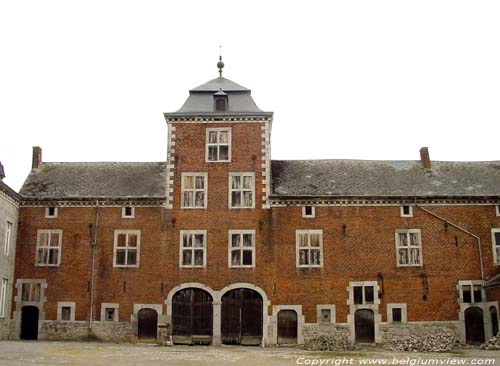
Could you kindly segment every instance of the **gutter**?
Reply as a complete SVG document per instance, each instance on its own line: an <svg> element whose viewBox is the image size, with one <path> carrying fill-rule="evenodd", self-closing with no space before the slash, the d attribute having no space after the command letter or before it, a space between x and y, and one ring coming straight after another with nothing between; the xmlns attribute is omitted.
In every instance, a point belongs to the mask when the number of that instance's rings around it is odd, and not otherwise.
<svg viewBox="0 0 500 366"><path fill-rule="evenodd" d="M484 286L484 277L483 258L482 254L481 241L480 237L467 230L432 212L417 204L416 199L414 205L431 216L439 220L472 237L477 241L480 265L481 281Z"/></svg>
<svg viewBox="0 0 500 366"><path fill-rule="evenodd" d="M92 325L94 318L94 292L95 272L96 252L98 232L99 216L99 202L100 201L96 200L96 211L95 220L94 233L91 245L92 250L91 271L90 294L90 305L89 320L88 329L90 330L92 329Z"/></svg>

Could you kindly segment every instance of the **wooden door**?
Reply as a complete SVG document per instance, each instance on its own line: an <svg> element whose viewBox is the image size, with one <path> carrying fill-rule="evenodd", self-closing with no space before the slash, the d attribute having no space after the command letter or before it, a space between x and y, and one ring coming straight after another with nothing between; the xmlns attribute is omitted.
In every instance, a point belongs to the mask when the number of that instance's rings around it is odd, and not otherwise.
<svg viewBox="0 0 500 366"><path fill-rule="evenodd" d="M297 315L296 311L292 310L281 310L278 314L278 344L297 344L297 336L298 330Z"/></svg>
<svg viewBox="0 0 500 366"><path fill-rule="evenodd" d="M356 342L363 343L374 343L374 311L367 309L360 309L355 312L355 338Z"/></svg>
<svg viewBox="0 0 500 366"><path fill-rule="evenodd" d="M38 331L39 311L36 306L24 306L21 311L21 329L20 338L24 340L38 340Z"/></svg>
<svg viewBox="0 0 500 366"><path fill-rule="evenodd" d="M467 308L464 313L465 317L466 339L467 344L482 344L485 340L484 326L483 317L483 312L481 308L475 307Z"/></svg>
<svg viewBox="0 0 500 366"><path fill-rule="evenodd" d="M210 343L212 338L213 320L213 310L212 303L213 299L209 293L203 290L195 288L189 288L177 292L173 297L172 302L172 331L174 343L181 344Z"/></svg>
<svg viewBox="0 0 500 366"><path fill-rule="evenodd" d="M157 339L157 331L158 315L156 310L148 308L143 308L138 313L138 338L145 340L151 339Z"/></svg>

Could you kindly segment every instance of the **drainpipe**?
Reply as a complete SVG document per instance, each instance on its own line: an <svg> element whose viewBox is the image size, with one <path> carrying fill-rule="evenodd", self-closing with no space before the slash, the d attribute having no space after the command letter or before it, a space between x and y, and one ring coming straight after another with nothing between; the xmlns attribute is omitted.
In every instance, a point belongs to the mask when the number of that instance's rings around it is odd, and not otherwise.
<svg viewBox="0 0 500 366"><path fill-rule="evenodd" d="M99 202L100 201L96 200L96 211L95 220L94 233L92 242L91 246L92 250L91 273L90 294L90 305L89 322L88 329L91 330L92 328L92 324L94 316L94 292L95 270L96 255L97 237L98 233L99 211Z"/></svg>
<svg viewBox="0 0 500 366"><path fill-rule="evenodd" d="M476 239L478 248L480 266L481 280L483 285L484 283L484 278L483 259L482 254L481 241L480 237L463 228L458 225L453 223L442 217L432 212L417 204L416 197L415 200L415 206L435 218L439 220L472 237Z"/></svg>

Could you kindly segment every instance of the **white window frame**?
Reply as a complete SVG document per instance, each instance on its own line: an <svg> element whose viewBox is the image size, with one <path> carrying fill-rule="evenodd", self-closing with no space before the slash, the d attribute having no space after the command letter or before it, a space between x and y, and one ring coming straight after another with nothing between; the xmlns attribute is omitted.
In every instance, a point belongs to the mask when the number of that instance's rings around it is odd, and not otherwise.
<svg viewBox="0 0 500 366"><path fill-rule="evenodd" d="M413 206L409 205L401 205L400 208L400 216L403 217L413 217ZM408 207L409 209L409 213L407 214L404 213L404 207Z"/></svg>
<svg viewBox="0 0 500 366"><path fill-rule="evenodd" d="M5 316L7 308L7 301L8 283L8 279L2 277L2 281L0 285L0 318L5 318Z"/></svg>
<svg viewBox="0 0 500 366"><path fill-rule="evenodd" d="M319 304L316 307L317 314L316 312L317 319L317 324L332 324L336 323L336 306L332 304ZM330 321L328 322L323 320L321 314L322 316L322 310L329 310L330 312Z"/></svg>
<svg viewBox="0 0 500 366"><path fill-rule="evenodd" d="M181 178L181 208L186 209L206 209L208 200L208 173L204 172L188 172L186 173L182 173ZM196 192L204 191L204 202L203 206L186 206L184 198L184 191L192 191L194 194L194 203L196 200ZM204 189L185 189L185 177L194 177L195 183L196 185L196 177L203 177L204 181Z"/></svg>
<svg viewBox="0 0 500 366"><path fill-rule="evenodd" d="M458 286L459 296L459 303L470 304L475 304L482 303L486 302L486 294L484 289L482 285L482 281L478 280L459 280ZM471 302L464 302L463 293L463 286L470 286L471 290ZM480 286L481 292L481 300L483 301L474 301L476 300L474 296L474 286Z"/></svg>
<svg viewBox="0 0 500 366"><path fill-rule="evenodd" d="M228 268L253 268L256 266L255 255L256 252L255 247L255 230L228 230ZM252 250L252 265L242 265L244 264L236 265L232 265L232 251L239 250L241 254L240 257L241 263L243 263L243 256L242 254L243 250ZM243 247L243 241L242 234L252 234L252 247ZM240 247L232 247L232 235L241 235L240 243Z"/></svg>
<svg viewBox="0 0 500 366"><path fill-rule="evenodd" d="M500 217L500 204L495 206L496 212L496 216L499 217Z"/></svg>
<svg viewBox="0 0 500 366"><path fill-rule="evenodd" d="M63 230L58 230L60 229L55 230L51 229L49 230L43 229L45 230L38 230L37 233L36 251L35 266L46 267L51 267L60 266L61 261L62 249L62 244ZM58 249L58 255L56 264L43 263L39 263L39 249L43 249L41 248L45 248L49 251L56 248ZM52 234L58 234L59 238L57 246L51 246L51 238ZM48 236L47 246L40 246L41 240L41 236L45 234ZM49 255L48 253L47 258L48 261Z"/></svg>
<svg viewBox="0 0 500 366"><path fill-rule="evenodd" d="M60 321L75 321L75 317L76 303L74 302L58 302L57 305L57 320ZM70 309L70 319L68 320L63 320L62 317L62 308L64 307L69 307Z"/></svg>
<svg viewBox="0 0 500 366"><path fill-rule="evenodd" d="M13 227L13 223L6 221L6 231L4 247L4 255L7 256L9 255L12 237Z"/></svg>
<svg viewBox="0 0 500 366"><path fill-rule="evenodd" d="M231 162L232 156L231 152L232 148L231 149L232 141L232 133L231 128L207 128L206 131L206 155L205 153L206 162L210 163L225 162ZM209 146L217 146L217 153L219 157L219 147L222 145L228 145L228 160L209 160ZM228 132L228 143L209 143L209 136L210 132L217 132L217 140L220 132Z"/></svg>
<svg viewBox="0 0 500 366"><path fill-rule="evenodd" d="M497 243L496 240L495 235L496 233L500 233L500 228L495 228L491 229L492 249L493 257L493 261L495 265L500 266L500 256L497 255L497 248L500 248L500 242Z"/></svg>
<svg viewBox="0 0 500 366"><path fill-rule="evenodd" d="M255 172L229 172L228 191L228 205L230 209L254 209L256 204L255 185ZM243 192L247 191L251 191L252 195L252 205L248 206L241 206L237 207L233 206L232 199L232 191L241 192L242 196L241 197L241 201L243 204ZM252 185L251 189L243 189L245 188L237 189L232 189L232 178L238 176L242 179L242 188L243 186L243 181L244 177L252 177Z"/></svg>
<svg viewBox="0 0 500 366"><path fill-rule="evenodd" d="M422 244L421 229L396 229L395 232L395 243L396 265L398 267L423 267L423 255ZM409 263L407 264L399 264L399 252L400 247L408 250L408 260L410 257L410 249L418 249L420 252L420 263L414 264ZM399 234L408 234L408 246L399 246ZM418 234L418 245L414 246L410 245L409 234Z"/></svg>
<svg viewBox="0 0 500 366"><path fill-rule="evenodd" d="M205 268L207 263L207 230L180 230L179 241L179 264L180 268ZM203 265L194 265L194 254L195 246L190 247L183 248L183 239L184 235L194 235L196 234L203 234L203 248L197 248L198 250L203 249ZM192 254L192 264L188 265L183 265L183 250L191 250Z"/></svg>
<svg viewBox="0 0 500 366"><path fill-rule="evenodd" d="M131 219L131 218L135 218L135 207L131 206L126 206L122 207L122 218ZM131 215L127 215L126 213L126 209L129 208L131 209Z"/></svg>
<svg viewBox="0 0 500 366"><path fill-rule="evenodd" d="M315 206L309 205L307 206L303 206L302 209L302 217L305 218L315 218ZM306 207L311 207L311 215L307 215L306 211Z"/></svg>
<svg viewBox="0 0 500 366"><path fill-rule="evenodd" d="M296 230L295 238L296 242L296 268L322 268L324 263L323 254L323 230ZM312 248L316 250L319 248L310 246L310 234L319 234L320 265L306 264L300 264L300 250L308 250L309 255ZM308 246L304 247L300 247L299 236L299 235L303 234L308 234Z"/></svg>
<svg viewBox="0 0 500 366"><path fill-rule="evenodd" d="M114 309L114 318L112 321L117 322L119 321L119 304L117 303L101 303L101 315L100 319L101 321L112 322L106 319L106 309L110 308Z"/></svg>
<svg viewBox="0 0 500 366"><path fill-rule="evenodd" d="M388 304L387 305L387 322L390 323L400 324L408 322L407 321L407 304L405 303L390 303ZM401 322L394 322L393 317L392 310L395 308L400 308L401 310Z"/></svg>
<svg viewBox="0 0 500 366"><path fill-rule="evenodd" d="M54 206L50 206L45 208L45 218L57 218L58 216L58 207ZM54 208L54 214L52 215L50 215L50 211L49 213L50 208Z"/></svg>
<svg viewBox="0 0 500 366"><path fill-rule="evenodd" d="M350 282L348 289L349 293L349 297L348 304L356 306L360 308L364 308L368 306L377 305L380 303L378 292L378 285L377 281L365 281L363 282ZM362 287L362 300L361 304L356 304L355 301L354 291L355 287ZM373 302L367 302L365 298L365 287L373 287Z"/></svg>
<svg viewBox="0 0 500 366"><path fill-rule="evenodd" d="M140 254L141 234L141 230L114 230L114 240L113 263L113 267L126 268L138 268L140 263ZM127 264L128 258L129 244L129 234L134 234L137 236L136 257L136 264L132 265L133 264ZM117 254L117 250L125 248L125 264L116 264ZM118 237L121 233L126 235L126 242L124 247L118 247Z"/></svg>

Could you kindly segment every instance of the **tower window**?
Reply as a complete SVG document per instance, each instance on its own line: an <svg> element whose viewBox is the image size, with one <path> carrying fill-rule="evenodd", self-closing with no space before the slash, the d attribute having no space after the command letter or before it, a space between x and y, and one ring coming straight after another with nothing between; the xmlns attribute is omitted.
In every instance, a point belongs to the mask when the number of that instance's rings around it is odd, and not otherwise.
<svg viewBox="0 0 500 366"><path fill-rule="evenodd" d="M216 112L217 111L225 111L226 109L226 100L223 98L217 98L215 101Z"/></svg>

